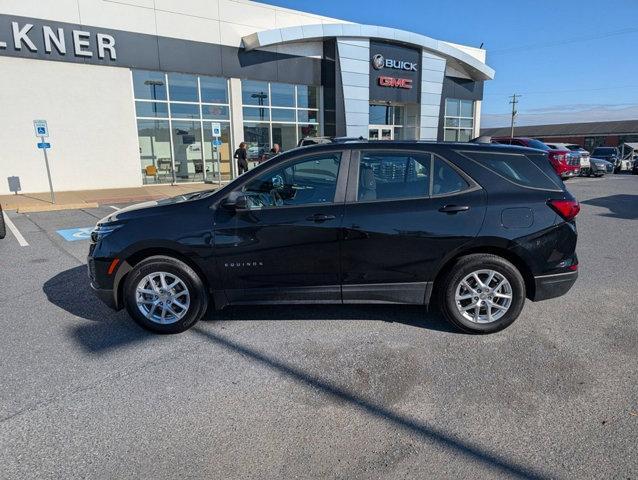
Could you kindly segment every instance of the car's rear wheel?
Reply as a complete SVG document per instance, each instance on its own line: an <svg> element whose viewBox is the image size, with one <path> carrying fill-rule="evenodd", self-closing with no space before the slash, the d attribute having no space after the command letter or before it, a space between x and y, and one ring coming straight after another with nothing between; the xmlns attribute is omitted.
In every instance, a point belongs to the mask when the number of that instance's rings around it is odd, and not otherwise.
<svg viewBox="0 0 638 480"><path fill-rule="evenodd" d="M192 268L183 262L174 258L165 256L152 256L137 264L127 276L124 287L124 302L129 315L140 325L144 328L158 333L169 334L183 332L196 323L203 315L206 310L208 302L208 296L202 280Z"/></svg>
<svg viewBox="0 0 638 480"><path fill-rule="evenodd" d="M448 320L462 330L471 333L482 334L491 333L504 329L517 319L524 305L526 293L524 280L516 267L510 262L499 256L488 254L474 254L459 258L442 280L439 290L439 304L444 315Z"/></svg>

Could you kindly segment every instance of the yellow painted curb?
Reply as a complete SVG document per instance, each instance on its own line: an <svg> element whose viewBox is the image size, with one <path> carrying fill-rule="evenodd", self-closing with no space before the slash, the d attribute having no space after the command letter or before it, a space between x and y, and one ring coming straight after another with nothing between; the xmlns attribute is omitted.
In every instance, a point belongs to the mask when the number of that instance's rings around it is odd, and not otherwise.
<svg viewBox="0 0 638 480"><path fill-rule="evenodd" d="M88 203L57 204L39 205L33 205L18 207L17 212L20 213L25 213L46 212L53 211L70 210L90 208L98 208L98 203L94 202Z"/></svg>

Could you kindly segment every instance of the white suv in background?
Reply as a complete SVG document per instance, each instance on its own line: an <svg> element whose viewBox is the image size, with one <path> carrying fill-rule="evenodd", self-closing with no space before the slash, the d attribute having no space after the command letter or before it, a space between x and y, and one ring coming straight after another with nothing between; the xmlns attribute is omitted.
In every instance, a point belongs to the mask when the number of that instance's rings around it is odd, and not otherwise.
<svg viewBox="0 0 638 480"><path fill-rule="evenodd" d="M557 149L568 150L571 152L570 156L576 157L577 156L580 158L581 174L588 174L591 167L590 158L590 153L579 145L574 144L556 143L546 143L550 148Z"/></svg>

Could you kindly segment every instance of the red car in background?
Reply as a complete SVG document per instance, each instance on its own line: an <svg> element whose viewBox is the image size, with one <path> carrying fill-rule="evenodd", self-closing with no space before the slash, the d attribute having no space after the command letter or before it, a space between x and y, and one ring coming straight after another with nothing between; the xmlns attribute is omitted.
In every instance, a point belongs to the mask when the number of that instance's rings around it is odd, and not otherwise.
<svg viewBox="0 0 638 480"><path fill-rule="evenodd" d="M536 139L521 137L492 137L492 142L502 144L514 145L537 149L546 151L551 164L558 175L563 179L565 179L579 175L581 168L579 159L572 158L568 149L552 149L544 143Z"/></svg>

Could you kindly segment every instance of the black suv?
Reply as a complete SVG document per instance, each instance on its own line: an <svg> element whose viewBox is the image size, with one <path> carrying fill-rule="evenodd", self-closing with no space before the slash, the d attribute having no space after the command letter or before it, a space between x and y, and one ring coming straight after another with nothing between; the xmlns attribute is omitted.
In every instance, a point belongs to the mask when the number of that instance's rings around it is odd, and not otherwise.
<svg viewBox="0 0 638 480"><path fill-rule="evenodd" d="M248 172L221 189L123 208L100 221L93 232L88 264L92 287L107 304L117 309L124 307L139 325L160 333L183 332L200 319L211 304L217 309L236 304L347 303L437 304L448 319L466 332L491 333L507 327L519 316L526 298L536 301L564 295L577 280L576 229L574 219L580 207L554 171L544 151L503 145L356 141L299 148L278 156Z"/></svg>

